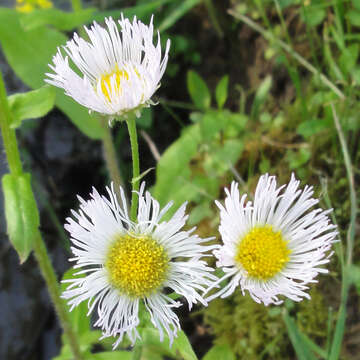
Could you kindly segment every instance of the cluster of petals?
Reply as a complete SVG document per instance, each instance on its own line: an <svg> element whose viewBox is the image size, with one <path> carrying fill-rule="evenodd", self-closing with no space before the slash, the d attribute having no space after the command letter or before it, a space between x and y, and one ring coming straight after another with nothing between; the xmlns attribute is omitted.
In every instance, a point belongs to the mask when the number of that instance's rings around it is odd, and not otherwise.
<svg viewBox="0 0 360 360"><path fill-rule="evenodd" d="M247 200L247 194L241 196L236 181L226 191L225 205L215 201L220 210L220 232L223 245L204 245L210 238L202 239L191 230L182 230L188 217L185 213L186 203L182 205L168 221L162 220L172 203L161 209L159 204L142 185L138 194L139 203L136 222L130 219L123 188L118 199L113 187L107 188L108 196L102 196L94 188L89 201L79 198L80 208L78 212L72 210L73 218L68 218L65 227L71 236L74 267L79 270L72 279L66 280L68 286L63 295L72 309L84 301L88 302L89 310L88 315L96 309L98 318L94 325L102 329L104 337L117 337L114 348L118 346L126 333L133 343L139 338L140 310L141 305L146 309L153 325L158 329L161 341L167 335L171 344L180 327L179 319L173 310L182 304L168 295L173 292L184 298L191 309L193 304L199 303L204 304L217 297L228 297L239 287L243 294L247 291L255 301L266 305L282 303L284 297L297 301L310 297L307 291L310 283L314 283L318 274L328 272L323 266L330 261L332 243L336 242L337 232L328 215L330 211L314 207L320 200L313 198L313 187L298 188L300 183L293 175L288 184L278 187L276 177L265 174L259 178L253 201ZM107 116L110 120L116 117L127 117L131 111L139 115L141 107L152 105L151 98L159 85L167 64L170 41L167 41L163 57L158 33L156 46L153 42L154 33L152 19L148 27L134 17L132 22L122 16L118 24L111 18L105 19L106 29L95 23L89 29L85 27L89 41L82 39L75 33L73 37L53 58L52 73L48 73L47 82L65 90L66 94L90 110ZM121 241L144 238L155 242L166 254L166 275L151 292L134 296L113 282L107 263L115 238L120 236ZM283 242L285 254L279 261L280 267L275 267L276 271L264 277L255 277L237 257L240 245L246 236L258 228L269 229L279 236ZM223 270L224 274L220 279L213 275L213 270L203 258L211 250L217 259L217 266ZM262 237L262 244L268 238ZM215 289L215 293L205 296ZM248 257L257 257L252 253ZM271 243L265 242L272 249ZM147 284L150 277L145 277Z"/></svg>
<svg viewBox="0 0 360 360"><path fill-rule="evenodd" d="M231 295L239 286L243 294L247 291L256 302L266 304L279 304L283 301L277 297L282 295L294 301L299 301L310 296L306 291L309 283L314 283L318 273L327 273L326 269L321 266L328 263L332 253L330 249L337 236L336 226L331 223L328 215L331 210L323 210L319 208L311 209L320 201L312 197L314 188L307 186L302 190L298 188L300 183L292 174L290 182L286 185L277 187L276 177L266 174L261 176L257 185L253 201L246 201L247 194L240 196L237 182L232 182L230 190L225 189L226 197L224 206L217 201L216 203L220 210L221 223L219 229L223 243L220 249L214 250L214 254L217 259L217 266L222 268L225 274L222 278L213 284L211 289L226 279L228 283L213 295L206 297L208 301L219 296L223 298ZM267 280L263 280L251 277L243 267L235 259L236 250L244 236L257 226L270 226L281 233L290 251L289 260L279 273Z"/></svg>
<svg viewBox="0 0 360 360"><path fill-rule="evenodd" d="M148 192L144 192L144 184L142 184L139 194L138 216L136 222L130 221L123 189L120 187L121 197L121 203L119 203L113 187L107 188L108 196L101 196L94 188L90 200L85 201L80 197L80 208L79 212L72 211L73 218L68 218L65 227L71 236L74 267L81 269L74 278L66 280L69 284L63 296L72 308L84 301L88 301L89 309L89 315L96 307L98 319L94 325L101 328L105 337L119 336L113 347L117 347L126 333L133 343L139 336L137 328L140 322L139 317L139 306L142 301L150 315L151 323L159 330L161 341L167 333L171 343L179 328L179 319L172 309L180 306L182 302L173 300L164 290L168 289L185 298L191 310L193 304L199 302L206 306L206 302L200 294L216 280L212 270L202 258L208 251L214 249L216 245L203 245L208 239L203 239L192 232L196 229L181 231L188 217L185 213L186 204L182 205L168 221L160 221L172 204L170 203L161 210L159 204ZM109 282L109 276L105 264L108 251L114 236L133 235L149 236L160 244L165 249L169 259L168 274L160 290L145 297L137 298L131 297L123 293Z"/></svg>
<svg viewBox="0 0 360 360"><path fill-rule="evenodd" d="M148 26L134 18L132 22L122 16L119 21L120 31L117 24L111 17L105 19L106 29L94 22L90 29L84 27L91 42L86 41L75 33L73 37L63 48L66 53L65 57L60 48L53 58L53 65L49 64L54 73L47 73L46 82L60 88L64 89L66 94L88 109L110 117L126 116L130 112L134 112L139 116L141 107L152 105L151 98L158 87L167 64L170 41L167 41L165 53L162 58L159 32L156 46L153 42L154 30L152 20ZM120 85L116 74L117 70L126 75L121 77ZM68 58L78 70L74 71ZM109 77L107 81L103 81L105 75Z"/></svg>

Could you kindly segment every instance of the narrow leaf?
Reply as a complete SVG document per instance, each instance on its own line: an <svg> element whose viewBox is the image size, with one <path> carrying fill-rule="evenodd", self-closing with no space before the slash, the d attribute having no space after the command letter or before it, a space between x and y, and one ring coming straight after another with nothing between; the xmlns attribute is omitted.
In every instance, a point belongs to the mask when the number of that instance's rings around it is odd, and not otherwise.
<svg viewBox="0 0 360 360"><path fill-rule="evenodd" d="M146 21L146 18L150 17L154 12L167 3L174 2L174 0L155 0L150 2L135 6L121 9L121 11L117 9L115 10L110 10L98 12L94 14L90 22L94 20L98 22L103 22L105 17L109 17L110 16L116 19L120 18L120 14L123 13L124 17L131 18L135 16L143 21Z"/></svg>
<svg viewBox="0 0 360 360"><path fill-rule="evenodd" d="M181 355L184 360L198 360L198 359L186 335L183 331L179 331L177 336L174 340L174 341L173 345L176 351Z"/></svg>
<svg viewBox="0 0 360 360"><path fill-rule="evenodd" d="M131 360L132 358L132 354L131 352L123 351L114 351L110 352L103 352L94 354L90 354L90 355L85 357L86 360Z"/></svg>
<svg viewBox="0 0 360 360"><path fill-rule="evenodd" d="M288 332L290 339L299 360L316 360L316 358L309 347L306 342L304 342L296 325L296 324L292 318L285 312L283 316Z"/></svg>
<svg viewBox="0 0 360 360"><path fill-rule="evenodd" d="M187 84L188 90L192 99L194 103L199 109L204 110L210 108L211 98L210 92L206 84L202 78L194 71L190 70L187 74Z"/></svg>
<svg viewBox="0 0 360 360"><path fill-rule="evenodd" d="M168 29L172 26L182 17L193 7L201 2L201 0L183 0L185 1L180 1L178 6L169 14L168 14L160 25L159 28L160 31L164 31Z"/></svg>
<svg viewBox="0 0 360 360"><path fill-rule="evenodd" d="M21 263L25 261L31 252L34 239L38 234L39 220L39 216L37 206L32 191L30 174L23 174L19 176L15 176L10 174L5 174L2 179L2 184L5 202L5 214L7 225L7 231L10 241L19 255Z"/></svg>
<svg viewBox="0 0 360 360"><path fill-rule="evenodd" d="M215 95L217 103L219 109L222 109L227 99L228 94L228 90L229 76L227 75L225 75L219 82L217 86L215 91Z"/></svg>
<svg viewBox="0 0 360 360"><path fill-rule="evenodd" d="M8 97L8 101L13 117L11 128L18 128L21 124L22 120L41 117L45 115L54 107L55 101L55 91L53 87L47 86L42 87L42 88L24 93L19 93Z"/></svg>
<svg viewBox="0 0 360 360"><path fill-rule="evenodd" d="M272 83L272 79L271 76L267 76L264 80L260 85L256 92L251 111L251 116L253 119L257 119L259 115L262 106L265 102L271 88Z"/></svg>
<svg viewBox="0 0 360 360"><path fill-rule="evenodd" d="M208 351L202 359L203 360L235 360L235 356L228 345L215 345Z"/></svg>
<svg viewBox="0 0 360 360"><path fill-rule="evenodd" d="M50 25L59 30L68 31L72 30L76 28L89 21L93 17L93 13L97 10L94 8L89 8L84 10L73 12L65 12L54 8L49 9L37 9L32 11L28 13L20 13L20 20L22 27L26 30L30 30L46 25Z"/></svg>
<svg viewBox="0 0 360 360"><path fill-rule="evenodd" d="M58 31L44 26L40 26L28 31L24 31L19 21L18 15L13 9L0 8L0 38L1 46L8 62L22 81L30 87L34 89L41 88L44 84L45 73L51 71L48 65L52 60L52 56L57 52L57 47L66 43L67 37ZM100 123L96 118L89 116L87 109L77 103L72 99L64 94L63 90L58 90L56 96L56 104L82 132L91 138L98 139L103 137L104 131Z"/></svg>

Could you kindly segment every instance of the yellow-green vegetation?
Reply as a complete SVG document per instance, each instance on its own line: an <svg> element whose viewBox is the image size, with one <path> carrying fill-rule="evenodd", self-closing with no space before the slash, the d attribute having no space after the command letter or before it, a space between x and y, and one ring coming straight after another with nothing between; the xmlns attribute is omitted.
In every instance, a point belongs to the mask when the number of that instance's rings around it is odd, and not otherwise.
<svg viewBox="0 0 360 360"><path fill-rule="evenodd" d="M253 301L247 293L244 297L240 291L236 291L233 295L226 299L216 299L209 304L208 308L203 311L205 324L209 326L209 332L215 336L214 343L219 344L228 344L239 359L249 360L270 359L294 360L294 354L288 339L287 330L282 317L283 307L275 306L266 307ZM299 328L319 344L323 344L326 338L328 310L321 292L313 287L310 292L311 301L306 300L298 304L289 301L285 302L287 306L295 316L296 322Z"/></svg>

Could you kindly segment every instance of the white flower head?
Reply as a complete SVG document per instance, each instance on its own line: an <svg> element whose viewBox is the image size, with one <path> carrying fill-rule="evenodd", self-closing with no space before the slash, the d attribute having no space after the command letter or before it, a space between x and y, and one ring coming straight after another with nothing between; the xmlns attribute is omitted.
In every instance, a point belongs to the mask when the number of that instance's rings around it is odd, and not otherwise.
<svg viewBox="0 0 360 360"><path fill-rule="evenodd" d="M328 215L331 210L311 209L319 200L312 198L313 192L312 187L306 186L303 190L299 189L299 181L293 176L287 185L277 187L276 178L267 174L261 176L257 185L253 202L246 200L246 195L240 196L237 182L232 182L230 191L226 189L225 207L216 201L220 211L221 222L219 228L223 243L220 249L213 251L218 260L216 266L221 267L226 274L207 290L214 287L224 280L228 280L227 285L206 300L210 300L219 296L223 298L232 294L239 285L243 294L247 291L256 302L266 304L279 304L283 302L277 296L282 295L299 302L304 298L311 298L306 292L308 283L316 282L315 278L318 274L328 272L321 265L328 263L332 252L329 251L337 235L336 226L331 223Z"/></svg>
<svg viewBox="0 0 360 360"><path fill-rule="evenodd" d="M80 212L72 211L74 218L68 218L65 227L71 235L73 259L76 263L74 268L82 269L75 275L86 275L64 281L70 283L63 295L72 309L83 301L88 301L89 310L88 315L97 307L98 319L94 325L102 329L104 337L119 336L113 347L116 348L126 333L133 344L140 335L136 329L139 324L139 303L143 302L153 324L159 331L161 341L164 337L164 332L168 334L171 344L180 327L179 320L173 309L182 305L168 296L169 290L174 292L186 299L190 308L197 302L208 305L200 294L217 278L211 274L212 269L201 259L207 251L214 249L218 245L206 246L202 244L211 239L202 239L193 233L194 229L187 231L181 230L188 217L185 213L186 204L182 205L169 221L160 221L171 205L171 202L161 210L159 204L147 191L144 195L144 183L138 192L139 200L137 222L132 222L129 218L124 193L121 187L121 206L118 201L113 186L107 189L108 197L101 196L94 188L90 200L86 201L80 198Z"/></svg>
<svg viewBox="0 0 360 360"><path fill-rule="evenodd" d="M162 59L159 31L157 38L157 44L153 45L153 27L152 18L149 27L134 17L132 23L122 15L119 21L120 31L116 23L111 17L105 19L106 29L94 22L90 29L84 26L90 41L83 40L75 33L73 37L63 48L66 54L65 58L60 49L53 58L54 65L48 64L54 73L46 73L48 77L45 81L53 85L64 89L66 94L82 105L93 111L109 116L110 119L116 117L126 117L129 112L134 112L139 117L141 107L152 105L151 97L160 85L160 81L167 65L170 40L167 40L165 54ZM73 70L69 63L69 57L78 70L78 73Z"/></svg>

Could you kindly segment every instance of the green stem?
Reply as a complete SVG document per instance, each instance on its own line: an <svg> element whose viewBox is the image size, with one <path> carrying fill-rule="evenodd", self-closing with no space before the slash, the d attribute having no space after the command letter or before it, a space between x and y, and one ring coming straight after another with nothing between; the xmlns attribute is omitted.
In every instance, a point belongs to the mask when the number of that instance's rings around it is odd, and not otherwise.
<svg viewBox="0 0 360 360"><path fill-rule="evenodd" d="M231 10L229 10L229 14L242 21L252 28L254 30L258 32L266 39L278 45L279 46L295 59L310 72L319 77L319 79L335 93L340 99L345 99L344 93L322 73L321 73L310 63L298 53L290 46L281 40L275 37L274 35L246 16Z"/></svg>
<svg viewBox="0 0 360 360"><path fill-rule="evenodd" d="M135 221L137 216L138 200L138 196L136 193L139 189L139 180L140 182L139 175L140 177L139 159L138 144L136 126L136 121L135 116L130 116L127 120L128 131L129 133L131 145L133 166L132 187L131 211L130 216L132 221Z"/></svg>
<svg viewBox="0 0 360 360"><path fill-rule="evenodd" d="M106 165L111 179L114 183L115 191L119 198L120 191L119 190L120 186L125 190L124 182L120 173L119 169L118 162L113 140L111 129L108 123L107 118L104 117L100 119L102 125L104 129L104 136L102 140L103 144L103 152Z"/></svg>
<svg viewBox="0 0 360 360"><path fill-rule="evenodd" d="M335 126L337 131L341 146L342 151L349 184L350 196L350 220L349 229L347 235L347 244L346 265L349 266L352 264L353 250L354 246L355 230L357 211L357 198L355 188L353 168L350 157L346 140L342 130L341 125L336 112L333 104L331 104Z"/></svg>
<svg viewBox="0 0 360 360"><path fill-rule="evenodd" d="M15 130L10 128L11 120L11 115L7 99L6 91L3 79L1 72L0 73L0 125L3 139L4 149L5 149L9 167L10 171L13 175L18 175L22 174L22 166L15 133Z"/></svg>
<svg viewBox="0 0 360 360"><path fill-rule="evenodd" d="M72 327L66 307L65 303L61 298L61 291L57 281L56 275L49 258L46 247L39 231L36 237L35 237L33 245L35 256L39 265L42 275L44 278L52 301L61 324L75 360L81 360L83 359L77 339Z"/></svg>
<svg viewBox="0 0 360 360"><path fill-rule="evenodd" d="M213 0L204 0L205 4L205 5L207 8L209 16L216 31L219 37L222 38L224 35L217 17L217 12L212 1Z"/></svg>
<svg viewBox="0 0 360 360"><path fill-rule="evenodd" d="M44 278L52 301L59 318L73 355L76 360L83 360L79 346L74 332L73 332L66 308L64 303L60 296L60 289L43 240L39 231L35 236L33 246L35 255ZM0 71L0 125L3 138L3 142L11 174L17 176L22 175L22 166L16 138L15 131L10 126L12 116L9 107L3 78Z"/></svg>
<svg viewBox="0 0 360 360"><path fill-rule="evenodd" d="M346 263L342 268L342 282L340 306L331 348L330 351L329 360L336 360L340 357L341 346L345 330L347 312L347 308L348 295L351 283L349 279L349 275L351 270L354 244L356 219L357 213L357 200L355 188L353 168L345 137L342 130L340 122L333 104L331 104L334 122L339 138L342 151L349 184L350 194L350 222L347 234Z"/></svg>

